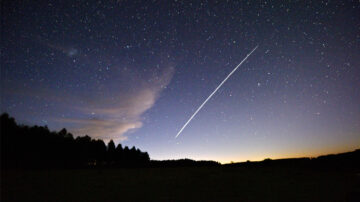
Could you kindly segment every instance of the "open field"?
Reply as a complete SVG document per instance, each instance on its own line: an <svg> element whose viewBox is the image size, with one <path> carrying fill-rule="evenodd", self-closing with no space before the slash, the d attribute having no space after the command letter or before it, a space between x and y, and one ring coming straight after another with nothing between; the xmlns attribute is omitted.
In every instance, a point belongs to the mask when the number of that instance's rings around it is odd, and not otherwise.
<svg viewBox="0 0 360 202"><path fill-rule="evenodd" d="M298 169L263 167L248 168L244 167L222 167L158 168L128 169L100 169L78 170L24 171L7 171L2 173L1 186L1 195L2 201L351 201L359 198L360 188L360 175L358 171L350 170L343 171L329 170Z"/></svg>

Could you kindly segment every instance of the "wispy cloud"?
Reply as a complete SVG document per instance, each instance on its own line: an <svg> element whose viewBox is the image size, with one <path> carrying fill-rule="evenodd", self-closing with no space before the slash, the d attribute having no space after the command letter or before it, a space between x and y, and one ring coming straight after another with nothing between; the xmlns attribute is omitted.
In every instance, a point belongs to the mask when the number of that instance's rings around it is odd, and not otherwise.
<svg viewBox="0 0 360 202"><path fill-rule="evenodd" d="M84 106L74 108L84 114L92 114L99 118L83 119L59 119L58 121L65 123L71 123L77 127L70 129L70 131L77 135L88 135L95 138L99 138L107 141L111 139L121 141L127 139L126 134L132 130L142 127L142 115L148 110L153 107L160 94L170 82L173 76L174 71L174 67L168 67L159 72L153 72L153 74L146 79L141 79L137 78L136 82L137 86L131 86L132 90L130 91L126 91L120 90L121 94L115 93L113 95L113 99L103 99L101 98L93 100ZM127 78L132 80L135 78Z"/></svg>
<svg viewBox="0 0 360 202"><path fill-rule="evenodd" d="M76 124L80 126L71 130L71 132L79 135L81 134L85 134L89 135L94 138L98 139L102 139L106 141L113 139L119 141L125 140L126 138L125 133L132 129L140 128L143 122L134 120L129 121L121 119L112 119L110 118L105 120L93 119L86 120L84 119L60 119L61 122L68 123L72 123Z"/></svg>

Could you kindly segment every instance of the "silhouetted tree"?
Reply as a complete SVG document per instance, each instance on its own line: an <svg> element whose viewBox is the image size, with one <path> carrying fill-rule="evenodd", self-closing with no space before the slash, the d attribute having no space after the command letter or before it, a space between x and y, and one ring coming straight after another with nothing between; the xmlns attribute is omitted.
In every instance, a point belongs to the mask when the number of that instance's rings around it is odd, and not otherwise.
<svg viewBox="0 0 360 202"><path fill-rule="evenodd" d="M117 144L119 145L116 147L116 157L115 159L116 165L121 166L123 159L124 152L121 144Z"/></svg>
<svg viewBox="0 0 360 202"><path fill-rule="evenodd" d="M116 156L115 149L115 145L113 141L114 140L110 140L108 144L107 151L107 159L108 163L109 163L113 164L115 161L115 154Z"/></svg>
<svg viewBox="0 0 360 202"><path fill-rule="evenodd" d="M62 130L60 130L58 134L61 136L65 137L67 135L67 131L64 127Z"/></svg>

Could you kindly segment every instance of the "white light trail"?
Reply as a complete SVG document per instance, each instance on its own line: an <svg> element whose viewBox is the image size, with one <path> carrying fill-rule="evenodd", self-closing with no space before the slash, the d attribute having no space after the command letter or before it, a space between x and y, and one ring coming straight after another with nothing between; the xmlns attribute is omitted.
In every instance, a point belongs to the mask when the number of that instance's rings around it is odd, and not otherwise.
<svg viewBox="0 0 360 202"><path fill-rule="evenodd" d="M239 64L228 74L228 75L219 85L208 97L200 106L194 113L190 118L184 125L180 130L175 137L176 138L178 137L185 128L195 116L202 108L208 101L217 91L228 79L247 59L258 47L257 45Z"/></svg>

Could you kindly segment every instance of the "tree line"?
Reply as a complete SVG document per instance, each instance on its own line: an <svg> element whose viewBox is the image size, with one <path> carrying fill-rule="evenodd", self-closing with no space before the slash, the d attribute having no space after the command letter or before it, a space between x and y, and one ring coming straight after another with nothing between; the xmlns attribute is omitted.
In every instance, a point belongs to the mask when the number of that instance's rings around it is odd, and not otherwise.
<svg viewBox="0 0 360 202"><path fill-rule="evenodd" d="M120 143L116 146L112 139L107 146L102 139L93 139L87 135L75 138L65 128L58 132L51 131L45 126L34 126L30 127L25 125L20 125L15 122L14 118L5 113L1 115L0 129L1 159L1 168L77 168L103 166L126 167L138 167L147 166L150 161L149 154L134 147L130 148L126 146L124 148Z"/></svg>

